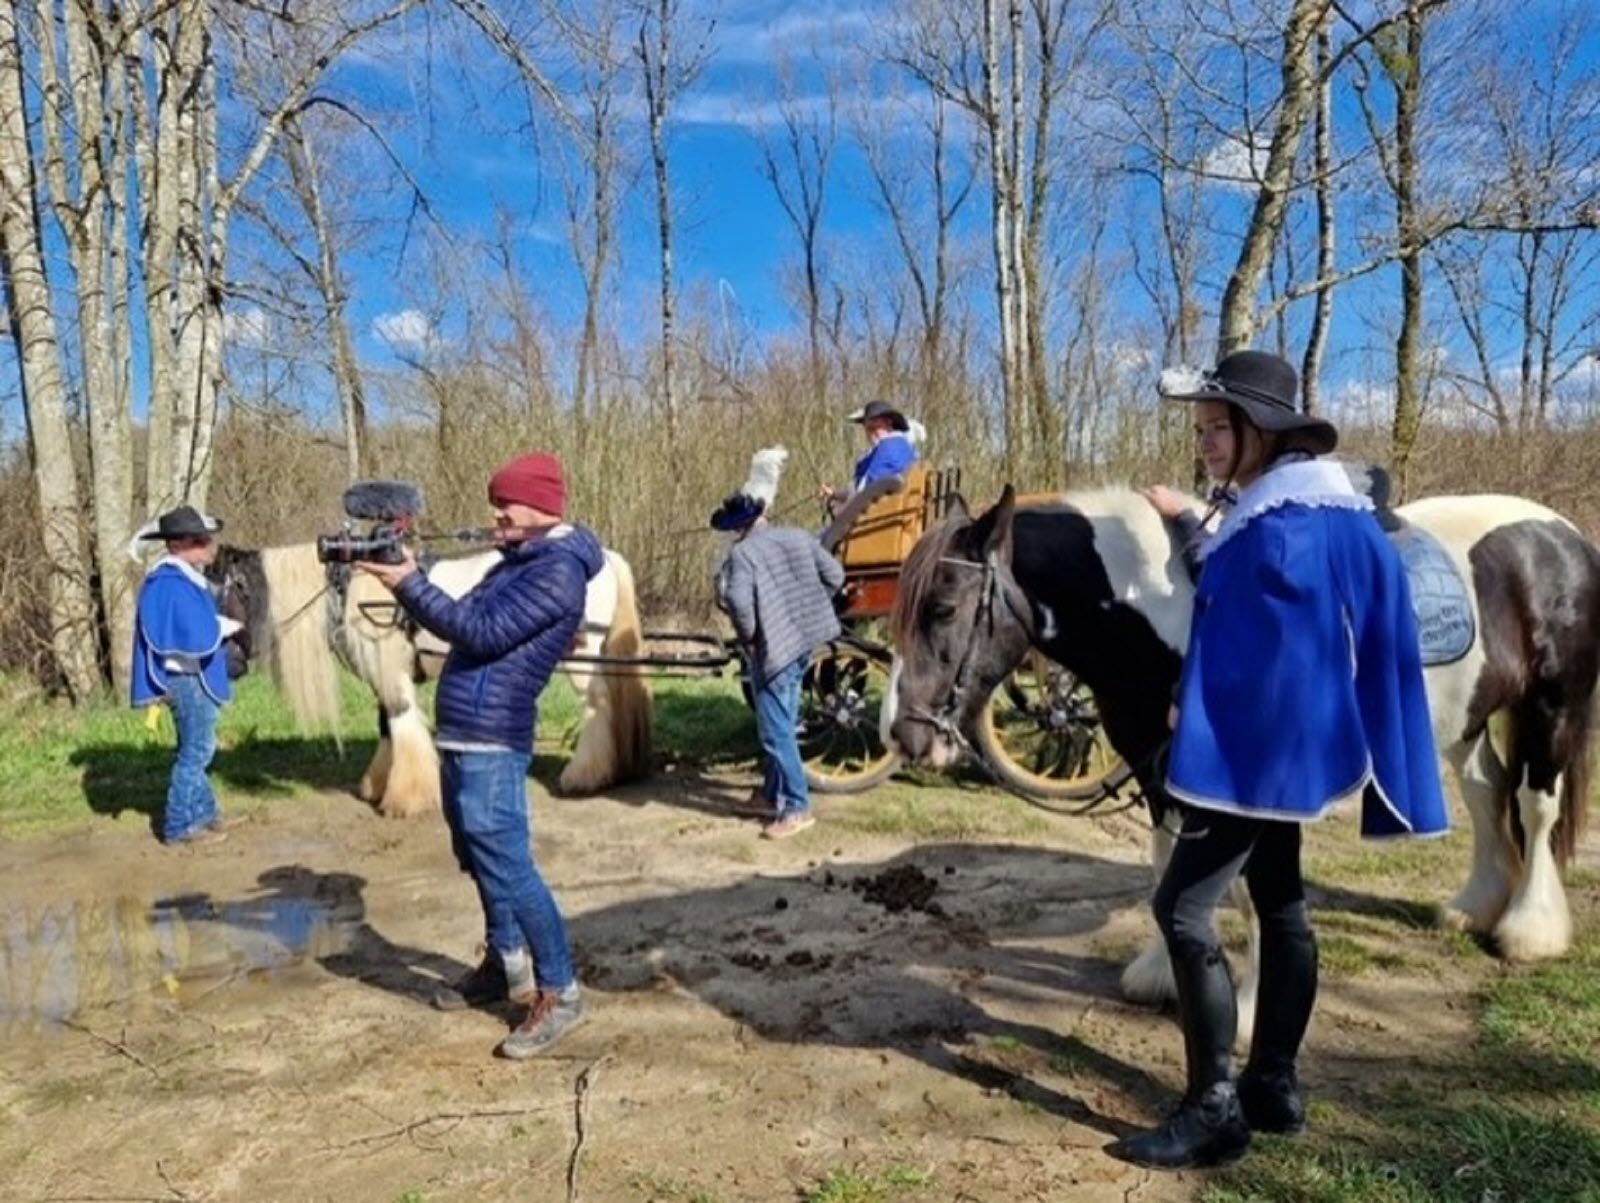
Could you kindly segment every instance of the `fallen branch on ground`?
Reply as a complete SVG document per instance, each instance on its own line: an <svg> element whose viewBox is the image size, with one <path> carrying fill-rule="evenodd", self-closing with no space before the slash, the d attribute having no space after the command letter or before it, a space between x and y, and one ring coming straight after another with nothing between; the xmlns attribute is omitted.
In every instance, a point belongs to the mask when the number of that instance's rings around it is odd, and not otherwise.
<svg viewBox="0 0 1600 1203"><path fill-rule="evenodd" d="M536 1107L487 1109L458 1112L442 1112L434 1113L384 1131L363 1136L338 1145L324 1145L319 1151L326 1153L339 1152L364 1145L399 1139L435 1124L444 1123L457 1123L480 1119L520 1117L540 1112L563 1109L566 1104L550 1104Z"/></svg>

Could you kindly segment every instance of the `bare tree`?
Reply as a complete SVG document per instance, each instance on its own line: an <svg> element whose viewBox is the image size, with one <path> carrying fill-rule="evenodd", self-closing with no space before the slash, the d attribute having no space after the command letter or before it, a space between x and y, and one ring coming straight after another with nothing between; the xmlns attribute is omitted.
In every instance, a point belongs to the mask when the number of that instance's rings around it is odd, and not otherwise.
<svg viewBox="0 0 1600 1203"><path fill-rule="evenodd" d="M830 173L838 141L838 79L830 71L820 96L804 97L797 95L793 69L787 60L779 60L778 131L763 130L759 136L763 172L795 234L801 250L803 291L812 391L819 400L825 396L827 375L822 352L823 310L822 226Z"/></svg>
<svg viewBox="0 0 1600 1203"><path fill-rule="evenodd" d="M661 352L661 391L669 438L676 445L678 401L675 389L673 215L667 123L679 96L691 86L709 60L714 22L691 24L682 15L682 0L642 0L639 8L640 22L636 51L643 78L655 185L660 277Z"/></svg>
<svg viewBox="0 0 1600 1203"><path fill-rule="evenodd" d="M1317 241L1316 274L1318 279L1330 278L1336 270L1336 237L1334 199L1333 130L1331 58L1331 37L1325 20L1317 35L1318 82L1314 124L1313 175L1318 234ZM1301 394L1303 407L1307 413L1315 414L1321 411L1321 376L1332 319L1333 289L1323 289L1316 294L1312 322L1301 364Z"/></svg>
<svg viewBox="0 0 1600 1203"><path fill-rule="evenodd" d="M67 422L67 401L50 286L43 249L28 125L20 33L15 5L0 7L0 279L5 285L8 318L17 353L34 479L49 570L49 618L53 656L74 699L84 699L94 692L100 680L95 658L95 628L88 573L78 526L82 509Z"/></svg>

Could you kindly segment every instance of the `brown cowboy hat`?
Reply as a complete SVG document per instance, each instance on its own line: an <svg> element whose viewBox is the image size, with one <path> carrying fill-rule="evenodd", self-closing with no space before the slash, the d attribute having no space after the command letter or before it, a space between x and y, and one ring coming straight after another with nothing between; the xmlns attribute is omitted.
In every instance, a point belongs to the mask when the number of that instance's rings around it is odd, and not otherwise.
<svg viewBox="0 0 1600 1203"><path fill-rule="evenodd" d="M1227 355L1211 372L1197 372L1190 369L1172 369L1162 372L1158 390L1164 398L1192 402L1219 400L1238 408L1257 429L1276 434L1297 433L1296 444L1317 455L1327 454L1337 446L1338 431L1328 420L1304 413L1297 406L1298 375L1293 367L1282 358L1265 352L1246 350Z"/></svg>

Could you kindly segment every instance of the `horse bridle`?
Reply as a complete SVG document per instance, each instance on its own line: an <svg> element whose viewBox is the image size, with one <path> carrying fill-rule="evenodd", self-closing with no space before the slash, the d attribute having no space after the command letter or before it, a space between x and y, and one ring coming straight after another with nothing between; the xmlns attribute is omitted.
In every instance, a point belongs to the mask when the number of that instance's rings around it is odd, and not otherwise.
<svg viewBox="0 0 1600 1203"><path fill-rule="evenodd" d="M990 551L981 562L950 556L941 557L939 562L958 567L978 570L983 573L980 596L972 627L973 637L986 622L988 638L995 635L996 610L995 601L998 595L1005 603L1006 608L1027 635L1031 647L1036 642L1032 611L1021 611L1002 579L998 554ZM905 712L906 719L926 724L970 756L973 751L970 741L961 729L958 718L969 690L972 663L978 647L977 638L970 637L944 702L935 710L930 711L919 707L908 708Z"/></svg>
<svg viewBox="0 0 1600 1203"><path fill-rule="evenodd" d="M970 637L944 704L932 711L915 706L904 711L906 719L926 724L955 745L999 787L1034 805L1038 801L995 774L973 747L957 720L970 685L971 665L977 649L977 640ZM971 633L973 637L986 621L990 638L995 634L996 596L1004 600L1006 608L1027 635L1031 647L1040 647L1032 606L1021 610L1002 578L997 553L990 552L982 562L954 557L941 557L940 562L959 567L979 570L984 573L979 602ZM1127 766L1114 780L1102 783L1100 793L1076 807L1053 809L1056 813L1083 815L1098 812L1107 802L1116 797L1124 784L1141 776L1133 766ZM1166 752L1168 745L1163 742L1140 766L1146 768ZM1142 796L1141 791L1108 813L1118 813L1135 806ZM1054 626L1054 616L1042 606L1047 639Z"/></svg>

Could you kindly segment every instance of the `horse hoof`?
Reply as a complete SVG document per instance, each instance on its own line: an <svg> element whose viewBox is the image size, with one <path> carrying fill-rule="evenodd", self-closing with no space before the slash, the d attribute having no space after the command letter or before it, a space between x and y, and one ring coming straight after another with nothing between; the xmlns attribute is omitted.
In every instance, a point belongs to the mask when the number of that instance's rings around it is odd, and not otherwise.
<svg viewBox="0 0 1600 1203"><path fill-rule="evenodd" d="M1495 930L1494 938L1496 946L1504 958L1513 962L1530 962L1560 957L1568 951L1570 944L1570 922L1566 916L1508 915Z"/></svg>

